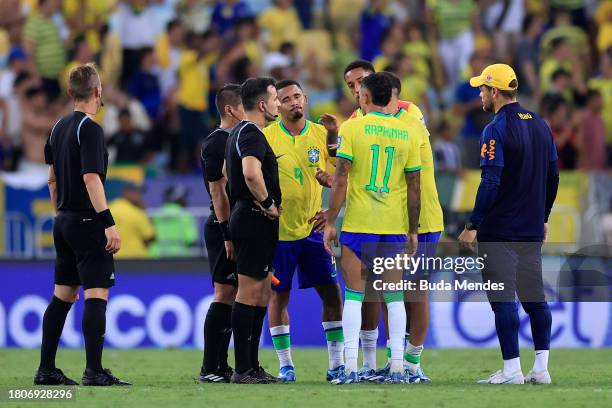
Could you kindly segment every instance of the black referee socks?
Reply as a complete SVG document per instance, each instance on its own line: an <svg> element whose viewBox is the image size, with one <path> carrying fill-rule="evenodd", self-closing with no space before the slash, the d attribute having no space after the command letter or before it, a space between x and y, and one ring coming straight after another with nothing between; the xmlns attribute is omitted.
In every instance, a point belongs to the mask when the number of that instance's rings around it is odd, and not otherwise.
<svg viewBox="0 0 612 408"><path fill-rule="evenodd" d="M86 355L86 367L97 372L102 371L102 365L101 363L106 325L106 309L107 301L99 298L91 298L85 300L85 305L82 322L82 329L85 343Z"/></svg>
<svg viewBox="0 0 612 408"><path fill-rule="evenodd" d="M235 301L232 311L232 329L234 336L235 370L238 374L242 374L252 368L251 353L251 338L254 324L256 307L236 302Z"/></svg>
<svg viewBox="0 0 612 408"><path fill-rule="evenodd" d="M252 332L251 337L251 363L252 367L256 369L260 366L258 358L260 340L263 326L263 324L267 309L266 307L253 306L254 310L254 320Z"/></svg>
<svg viewBox="0 0 612 408"><path fill-rule="evenodd" d="M54 369L56 353L67 315L73 303L63 301L55 296L53 296L43 316L42 329L42 340L41 351L40 368Z"/></svg>
<svg viewBox="0 0 612 408"><path fill-rule="evenodd" d="M227 356L227 352L232 331L231 323L232 319L232 306L219 302L212 302L207 313L204 325L204 356L203 365L205 373L215 372L220 369L224 369L228 367Z"/></svg>

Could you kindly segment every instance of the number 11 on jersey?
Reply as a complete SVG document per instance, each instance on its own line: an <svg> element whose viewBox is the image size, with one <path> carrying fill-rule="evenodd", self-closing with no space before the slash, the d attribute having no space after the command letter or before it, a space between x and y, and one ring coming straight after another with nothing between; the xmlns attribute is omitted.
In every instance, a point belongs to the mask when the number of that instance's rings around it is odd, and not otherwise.
<svg viewBox="0 0 612 408"><path fill-rule="evenodd" d="M380 149L380 144L374 144L370 146L372 153L372 157L371 172L369 184L365 186L366 191L371 191L378 192L379 190L376 184L377 175L378 171L378 165ZM393 155L395 147L393 146L387 146L384 150L387 155L386 165L385 172L380 190L381 193L389 193L388 182L390 177L393 159Z"/></svg>

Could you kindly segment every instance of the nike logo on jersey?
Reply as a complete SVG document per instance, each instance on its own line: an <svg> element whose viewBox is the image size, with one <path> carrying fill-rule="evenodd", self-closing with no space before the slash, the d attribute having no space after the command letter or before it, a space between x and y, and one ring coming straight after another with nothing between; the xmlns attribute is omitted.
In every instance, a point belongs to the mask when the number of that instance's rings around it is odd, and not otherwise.
<svg viewBox="0 0 612 408"><path fill-rule="evenodd" d="M275 156L277 160L285 155L286 154L280 154L282 155L277 155Z"/></svg>
<svg viewBox="0 0 612 408"><path fill-rule="evenodd" d="M85 218L84 217L83 222L91 221L94 219L89 218Z"/></svg>

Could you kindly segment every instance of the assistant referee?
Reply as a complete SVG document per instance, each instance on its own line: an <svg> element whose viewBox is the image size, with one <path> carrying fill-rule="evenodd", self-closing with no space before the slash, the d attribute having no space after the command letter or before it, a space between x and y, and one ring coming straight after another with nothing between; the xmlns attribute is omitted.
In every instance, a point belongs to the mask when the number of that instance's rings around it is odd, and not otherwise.
<svg viewBox="0 0 612 408"><path fill-rule="evenodd" d="M471 79L469 84L479 88L484 110L495 114L494 120L485 127L480 143L482 177L471 218L458 240L464 245L469 245L477 236L479 257L484 258L483 281L505 286L499 291L488 290L487 295L495 316L495 325L503 359L503 368L479 383L488 384L521 384L525 382L549 384L551 380L547 367L551 333L551 313L545 297L542 273L541 243L546 239L548 219L556 196L559 181L558 158L550 127L538 115L523 108L516 100L518 81L512 68L504 64L495 64L485 68L482 74ZM516 295L529 316L536 357L533 368L524 378L520 364L518 335L520 325Z"/></svg>
<svg viewBox="0 0 612 408"><path fill-rule="evenodd" d="M108 155L105 145L103 129L92 119L102 105L102 88L98 73L93 63L75 67L69 74L69 95L74 99L74 111L63 117L53 126L45 147L45 160L49 167L48 183L52 204L56 212L53 232L56 251L54 295L44 314L40 365L33 380L36 385L78 385L55 366L55 357L66 317L73 303L77 300L80 286L84 288L85 303L82 324L86 354L86 367L82 379L82 386L95 386L132 385L113 376L110 370L103 368L101 363L106 325L106 308L109 292L115 281L113 255L121 248L121 241L105 198L104 185L108 163Z"/></svg>

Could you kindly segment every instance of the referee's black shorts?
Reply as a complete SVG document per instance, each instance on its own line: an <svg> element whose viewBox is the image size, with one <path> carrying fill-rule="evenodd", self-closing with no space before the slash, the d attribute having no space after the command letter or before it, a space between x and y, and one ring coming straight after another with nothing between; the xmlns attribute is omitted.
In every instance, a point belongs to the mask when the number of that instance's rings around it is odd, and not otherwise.
<svg viewBox="0 0 612 408"><path fill-rule="evenodd" d="M212 213L207 220L204 227L204 237L210 265L212 278L213 283L223 284L237 286L236 263L227 258L224 242L218 223L216 221L216 216Z"/></svg>
<svg viewBox="0 0 612 408"><path fill-rule="evenodd" d="M99 288L110 288L115 284L113 255L105 250L106 243L105 228L95 212L80 212L60 211L56 217L53 230L54 242L56 250L55 279L55 284L73 286L82 285L84 289Z"/></svg>
<svg viewBox="0 0 612 408"><path fill-rule="evenodd" d="M269 273L273 271L273 261L278 241L278 231L279 223L278 219L274 220L270 220L265 217L262 212L252 207L251 204L239 201L234 208L230 220L230 230L236 253L237 273L243 275L262 280L266 278Z"/></svg>

